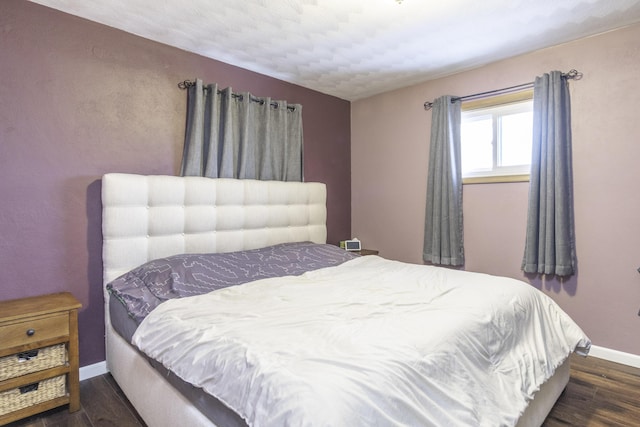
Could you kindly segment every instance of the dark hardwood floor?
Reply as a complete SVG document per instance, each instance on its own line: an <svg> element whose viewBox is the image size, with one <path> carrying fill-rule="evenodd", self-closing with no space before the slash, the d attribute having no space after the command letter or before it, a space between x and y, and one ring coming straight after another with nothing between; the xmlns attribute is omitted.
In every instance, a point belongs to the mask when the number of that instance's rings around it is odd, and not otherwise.
<svg viewBox="0 0 640 427"><path fill-rule="evenodd" d="M566 388L542 426L547 427L570 426L582 426L586 427L597 426L640 426L640 369L627 366L592 357L571 356L571 378Z"/></svg>
<svg viewBox="0 0 640 427"><path fill-rule="evenodd" d="M546 427L573 426L585 427L606 426L640 426L640 369L630 367L591 357L572 356L571 378L567 387L542 426ZM70 415L65 407L9 424L8 427L93 427L104 426L127 427L140 427L145 425L128 402L111 376L107 374L80 382L82 410Z"/></svg>

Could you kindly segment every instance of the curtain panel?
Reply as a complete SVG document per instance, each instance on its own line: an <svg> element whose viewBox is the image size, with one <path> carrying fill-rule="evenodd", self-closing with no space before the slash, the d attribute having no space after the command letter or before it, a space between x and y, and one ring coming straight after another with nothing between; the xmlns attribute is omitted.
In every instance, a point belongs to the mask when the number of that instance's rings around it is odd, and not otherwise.
<svg viewBox="0 0 640 427"><path fill-rule="evenodd" d="M452 96L443 96L433 101L427 190L423 260L433 264L459 266L464 265L462 194L461 151L461 101L458 99L452 102Z"/></svg>
<svg viewBox="0 0 640 427"><path fill-rule="evenodd" d="M534 83L533 142L525 248L522 266L523 272L563 276L575 274L576 259L575 252L572 170L570 99L567 80L558 70L536 78Z"/></svg>
<svg viewBox="0 0 640 427"><path fill-rule="evenodd" d="M202 80L197 79L194 85L188 86L188 100L185 139L181 171L181 176L204 176L208 177L290 181L303 181L303 145L302 106L298 104L288 105L286 101L274 101L269 98L257 98L246 92L238 94L232 92L232 88L219 89L217 84L203 85Z"/></svg>

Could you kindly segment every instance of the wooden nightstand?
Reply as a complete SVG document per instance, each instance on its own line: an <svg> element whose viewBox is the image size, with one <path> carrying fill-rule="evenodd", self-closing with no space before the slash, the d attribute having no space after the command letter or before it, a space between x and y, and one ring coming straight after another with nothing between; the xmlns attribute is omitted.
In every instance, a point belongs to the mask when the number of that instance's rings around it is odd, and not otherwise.
<svg viewBox="0 0 640 427"><path fill-rule="evenodd" d="M368 255L378 255L379 251L378 250L368 249L361 249L360 251L356 251L353 253L359 254L363 256Z"/></svg>
<svg viewBox="0 0 640 427"><path fill-rule="evenodd" d="M58 293L34 297L0 302L0 426L4 424L63 405L68 404L70 413L80 409L79 382L78 321L78 310L82 305L69 293Z"/></svg>

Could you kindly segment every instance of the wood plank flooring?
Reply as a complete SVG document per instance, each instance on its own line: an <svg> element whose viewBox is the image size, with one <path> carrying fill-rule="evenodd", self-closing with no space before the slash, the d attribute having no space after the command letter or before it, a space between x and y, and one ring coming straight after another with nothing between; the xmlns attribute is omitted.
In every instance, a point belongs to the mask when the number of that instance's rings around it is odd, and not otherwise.
<svg viewBox="0 0 640 427"><path fill-rule="evenodd" d="M542 427L575 426L584 427L617 426L631 427L640 426L640 369L630 367L592 357L572 356L571 377L568 385ZM144 423L137 415L111 376L108 374L86 380L81 382L81 410L70 415L65 407L9 424L8 427L145 427Z"/></svg>
<svg viewBox="0 0 640 427"><path fill-rule="evenodd" d="M597 426L640 426L640 369L627 366L592 357L571 356L571 375L569 383L544 423L543 427L574 426L586 427Z"/></svg>

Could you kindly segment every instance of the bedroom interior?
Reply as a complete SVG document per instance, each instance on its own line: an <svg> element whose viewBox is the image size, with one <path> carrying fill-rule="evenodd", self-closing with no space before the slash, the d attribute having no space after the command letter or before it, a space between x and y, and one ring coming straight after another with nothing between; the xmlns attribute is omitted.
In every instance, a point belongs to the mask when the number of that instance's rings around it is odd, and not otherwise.
<svg viewBox="0 0 640 427"><path fill-rule="evenodd" d="M2 54L0 91L2 132L0 193L5 202L0 219L0 262L5 273L0 300L69 291L83 304L79 310L80 374L85 379L105 372L104 309L102 286L101 175L119 171L147 175L177 175L184 141L185 94L176 85L186 78L200 77L227 86L304 105L304 179L327 184L327 243L335 244L354 235L386 259L421 264L423 222L430 114L423 109L424 102L445 94L464 95L522 83L545 71L578 69L585 74L579 83L570 85L572 106L577 274L565 280L526 275L520 271L527 203L527 183L464 185L465 269L524 280L554 299L594 342L589 355L640 368L640 342L637 337L640 284L637 242L640 203L631 190L640 177L634 161L640 150L634 136L640 129L635 117L640 98L634 82L640 67L640 24L630 22L619 28L483 64L476 64L458 72L355 99L348 100L150 40L28 1L11 0L0 3L0 50Z"/></svg>

